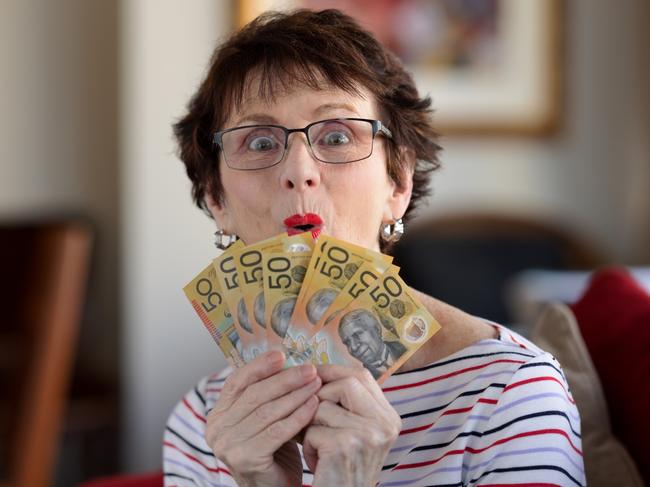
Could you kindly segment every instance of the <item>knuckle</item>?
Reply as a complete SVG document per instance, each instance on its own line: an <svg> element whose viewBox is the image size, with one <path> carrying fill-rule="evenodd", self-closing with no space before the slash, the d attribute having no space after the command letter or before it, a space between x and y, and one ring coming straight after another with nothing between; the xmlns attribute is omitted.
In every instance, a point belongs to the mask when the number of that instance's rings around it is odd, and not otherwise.
<svg viewBox="0 0 650 487"><path fill-rule="evenodd" d="M349 376L342 380L344 381L343 382L344 386L351 389L356 388L359 384L357 377L353 376Z"/></svg>
<svg viewBox="0 0 650 487"><path fill-rule="evenodd" d="M221 392L222 397L225 396L236 396L239 392L241 387L240 384L239 374L238 371L234 371L225 381Z"/></svg>
<svg viewBox="0 0 650 487"><path fill-rule="evenodd" d="M364 368L360 369L359 373L358 374L359 379L363 382L368 383L374 382L374 378L370 372L369 370L364 367Z"/></svg>
<svg viewBox="0 0 650 487"><path fill-rule="evenodd" d="M222 452L222 456L220 458L225 464L229 466L238 470L241 466L243 457L241 453L241 448L230 448Z"/></svg>
<svg viewBox="0 0 650 487"><path fill-rule="evenodd" d="M228 449L224 440L218 437L216 438L212 438L208 443L216 457L225 460L225 458L228 454L229 449Z"/></svg>
<svg viewBox="0 0 650 487"><path fill-rule="evenodd" d="M342 395L344 400L346 404L352 404L352 398L356 395L358 390L362 386L356 377L348 377L343 380L343 386Z"/></svg>
<svg viewBox="0 0 650 487"><path fill-rule="evenodd" d="M220 458L224 463L234 470L243 473L251 471L255 462L254 457L251 453L250 448L246 448L241 445L233 448L232 447L223 453L223 458Z"/></svg>
<svg viewBox="0 0 650 487"><path fill-rule="evenodd" d="M365 445L369 448L374 449L382 445L382 439L383 435L379 431L375 430L367 430L364 432L364 436L363 440Z"/></svg>
<svg viewBox="0 0 650 487"><path fill-rule="evenodd" d="M392 440L395 440L399 435L402 429L402 421L399 415L395 412L394 414L395 418L393 422L391 422L392 428L390 434Z"/></svg>
<svg viewBox="0 0 650 487"><path fill-rule="evenodd" d="M354 435L349 434L345 434L339 439L338 444L339 444L342 452L346 457L353 457L357 455L362 449L362 442L360 438Z"/></svg>
<svg viewBox="0 0 650 487"><path fill-rule="evenodd" d="M226 433L221 431L215 427L206 427L205 438L206 442L210 447L217 458L222 458L229 450L228 446L231 442L229 441Z"/></svg>

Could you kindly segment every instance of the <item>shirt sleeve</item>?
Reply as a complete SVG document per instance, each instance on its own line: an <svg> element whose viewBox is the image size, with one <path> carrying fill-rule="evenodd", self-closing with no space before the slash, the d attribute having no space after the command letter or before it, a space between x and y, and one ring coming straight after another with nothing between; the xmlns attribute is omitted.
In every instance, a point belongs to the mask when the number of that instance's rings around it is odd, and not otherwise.
<svg viewBox="0 0 650 487"><path fill-rule="evenodd" d="M205 440L205 432L207 411L205 395L208 379L204 378L192 390L188 392L174 408L166 424L163 441L163 461L164 485L169 487L174 486L237 486L225 465L215 457Z"/></svg>
<svg viewBox="0 0 650 487"><path fill-rule="evenodd" d="M467 485L511 485L580 486L585 485L579 414L559 364L550 354L544 353L523 364L512 376L494 407L487 426L471 445L465 479Z"/></svg>

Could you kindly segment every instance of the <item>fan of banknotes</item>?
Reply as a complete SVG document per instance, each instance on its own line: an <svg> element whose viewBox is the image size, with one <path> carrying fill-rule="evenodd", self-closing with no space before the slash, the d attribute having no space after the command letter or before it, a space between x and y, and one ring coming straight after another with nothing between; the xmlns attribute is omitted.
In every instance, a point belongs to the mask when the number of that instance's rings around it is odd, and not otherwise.
<svg viewBox="0 0 650 487"><path fill-rule="evenodd" d="M285 352L288 366L309 362L316 364L336 364L366 367L381 384L441 327L397 274L399 269L392 264L392 257L322 234L315 240L307 233L290 236L285 233L246 247L240 240L226 250L183 288L187 298L229 362L237 368L267 350L279 349Z"/></svg>

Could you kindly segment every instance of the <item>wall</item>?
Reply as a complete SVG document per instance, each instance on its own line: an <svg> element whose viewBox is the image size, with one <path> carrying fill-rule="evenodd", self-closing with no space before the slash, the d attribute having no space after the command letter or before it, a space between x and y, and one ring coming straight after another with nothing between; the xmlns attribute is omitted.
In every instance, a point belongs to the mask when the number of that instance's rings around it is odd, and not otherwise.
<svg viewBox="0 0 650 487"><path fill-rule="evenodd" d="M124 464L131 469L152 468L160 464L162 433L166 419L175 403L201 376L224 366L224 362L183 295L182 288L214 255L211 222L191 204L190 187L181 164L176 158L170 124L183 113L184 107L202 75L218 36L224 32L229 22L229 10L216 8L225 4L206 0L193 2L190 9L186 3L169 0L123 0L121 16L121 55L123 71L121 82L121 149L122 227L121 254L123 258L121 289L123 303L122 368L125 419Z"/></svg>
<svg viewBox="0 0 650 487"><path fill-rule="evenodd" d="M117 225L118 201L117 81L119 73L117 62L117 5L113 2L86 2L82 0L68 0L56 2L11 0L0 2L0 220L35 219L51 215L83 215L91 220L96 230L96 242L87 307L81 331L78 368L104 381L115 382L117 366Z"/></svg>
<svg viewBox="0 0 650 487"><path fill-rule="evenodd" d="M609 1L566 1L564 128L555 136L543 138L450 138L444 141L443 169L434 176L435 195L427 212L436 213L475 207L500 209L558 220L586 235L612 261L631 263L649 262L650 256L647 237L650 228L650 113L648 102L650 94L650 73L647 60L647 1L630 0L614 5Z"/></svg>

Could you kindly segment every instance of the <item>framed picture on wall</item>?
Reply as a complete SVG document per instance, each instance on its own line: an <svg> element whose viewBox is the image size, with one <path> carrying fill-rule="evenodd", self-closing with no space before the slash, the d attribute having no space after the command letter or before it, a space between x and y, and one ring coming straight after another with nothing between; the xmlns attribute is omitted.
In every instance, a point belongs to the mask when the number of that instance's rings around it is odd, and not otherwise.
<svg viewBox="0 0 650 487"><path fill-rule="evenodd" d="M303 8L315 9L338 8L354 18L401 58L414 77L421 93L430 95L433 101L435 125L442 134L542 134L554 131L561 119L561 71L560 62L561 6L558 0L240 0L235 2L236 27L240 27L264 11Z"/></svg>

